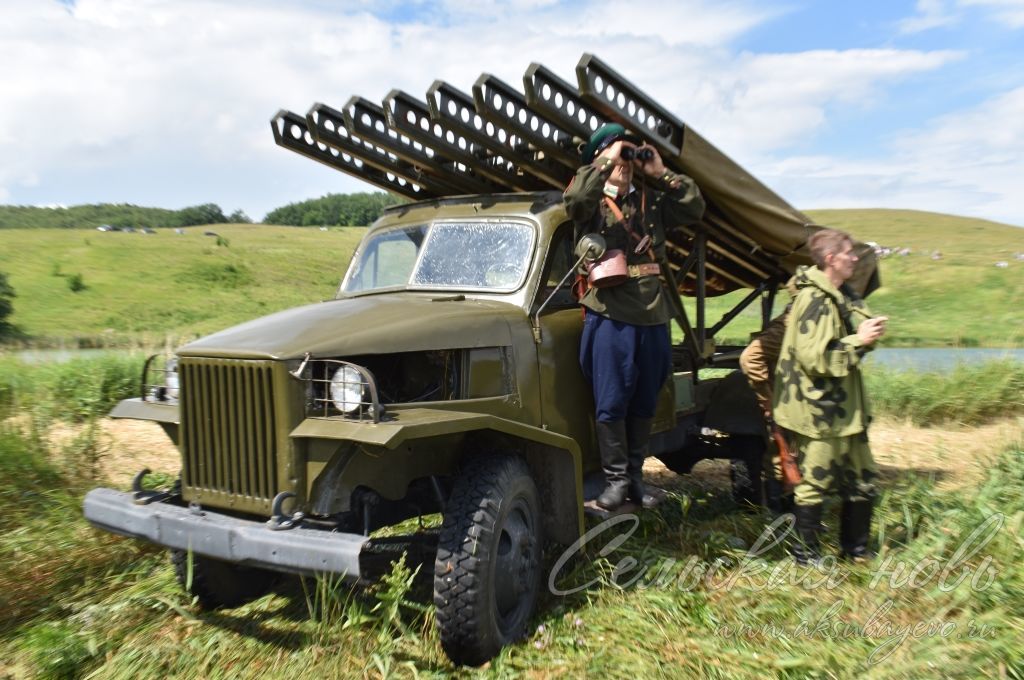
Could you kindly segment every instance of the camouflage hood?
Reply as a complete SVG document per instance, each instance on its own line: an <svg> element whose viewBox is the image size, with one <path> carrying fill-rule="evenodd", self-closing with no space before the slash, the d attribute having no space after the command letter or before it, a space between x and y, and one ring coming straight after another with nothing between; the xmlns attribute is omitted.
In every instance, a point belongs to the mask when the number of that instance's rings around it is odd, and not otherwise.
<svg viewBox="0 0 1024 680"><path fill-rule="evenodd" d="M848 281L838 288L831 282L826 274L815 265L798 267L794 275L787 284L787 288L791 295L795 298L800 291L807 288L815 288L838 304L844 317L848 317L852 313L867 319L871 315L865 312L866 308L864 301L852 288ZM853 329L859 324L859 319L850 318Z"/></svg>
<svg viewBox="0 0 1024 680"><path fill-rule="evenodd" d="M843 296L823 272L816 266L808 266L804 265L797 268L795 273L789 284L794 293L798 293L802 289L811 286L820 289L834 299L839 299Z"/></svg>

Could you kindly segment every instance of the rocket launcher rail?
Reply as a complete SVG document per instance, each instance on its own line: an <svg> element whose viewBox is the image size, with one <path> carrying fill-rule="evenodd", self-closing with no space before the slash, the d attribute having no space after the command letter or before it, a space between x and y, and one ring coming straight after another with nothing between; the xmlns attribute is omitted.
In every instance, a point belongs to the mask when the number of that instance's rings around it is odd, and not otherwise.
<svg viewBox="0 0 1024 680"><path fill-rule="evenodd" d="M476 104L473 98L442 81L436 81L426 93L432 119L461 134L480 146L488 149L495 164L509 174L508 182L524 191L564 188L572 175L572 170L536 153L512 121L507 119L500 122L486 121L477 113Z"/></svg>
<svg viewBox="0 0 1024 680"><path fill-rule="evenodd" d="M486 190L486 185L476 181L473 177L454 168L454 163L430 147L421 144L391 129L388 125L384 111L379 105L354 95L345 105L342 112L332 111L350 133L369 140L388 150L404 162L409 163L421 173L424 182L448 195L463 193L475 193Z"/></svg>
<svg viewBox="0 0 1024 680"><path fill-rule="evenodd" d="M345 150L338 149L316 141L309 130L305 118L288 110L282 110L270 121L275 141L278 145L331 167L361 179L388 191L392 191L410 199L419 200L439 197L439 194L375 167L360 155L362 151L353 143L345 144Z"/></svg>
<svg viewBox="0 0 1024 680"><path fill-rule="evenodd" d="M681 293L702 298L744 288L773 291L801 264L810 264L805 241L818 227L682 121L594 55L584 54L575 66L576 86L563 80L541 64L531 64L523 76L523 94L491 74L482 74L472 86L472 96L442 81L435 81L422 101L400 90L391 90L380 106L355 96L340 111L316 103L304 119L284 110L271 121L277 144L390 191L415 200L461 195L564 189L580 164L579 149L598 127L616 121L659 151L667 167L694 178L708 204L702 222L673 230L666 245L669 263ZM865 248L852 284L864 294L878 286L876 261Z"/></svg>
<svg viewBox="0 0 1024 680"><path fill-rule="evenodd" d="M519 189L506 183L507 173L495 169L489 159L490 154L487 149L433 120L427 104L400 90L393 90L384 98L383 107L388 124L395 130L425 145L430 145L441 154L457 163L477 176L490 188L487 192L514 192Z"/></svg>
<svg viewBox="0 0 1024 680"><path fill-rule="evenodd" d="M477 113L486 121L506 127L514 126L517 119L522 125L519 130L524 140L547 157L565 166L570 175L575 172L580 160L574 137L551 120L531 109L525 96L491 74L482 74L473 85L473 97Z"/></svg>
<svg viewBox="0 0 1024 680"><path fill-rule="evenodd" d="M362 160L379 170L392 174L420 186L424 186L428 178L420 168L399 158L386 146L359 132L354 132L345 125L344 115L322 104L315 104L306 115L307 126L314 140L333 149L357 155Z"/></svg>

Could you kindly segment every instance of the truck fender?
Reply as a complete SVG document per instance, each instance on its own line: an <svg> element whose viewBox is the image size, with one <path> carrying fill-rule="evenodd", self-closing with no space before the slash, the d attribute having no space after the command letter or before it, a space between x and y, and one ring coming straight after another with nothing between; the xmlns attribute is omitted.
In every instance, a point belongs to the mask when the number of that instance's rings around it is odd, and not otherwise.
<svg viewBox="0 0 1024 680"><path fill-rule="evenodd" d="M462 456L481 452L508 451L525 457L543 499L545 531L550 540L571 544L583 531L583 500L581 452L575 440L550 431L494 416L435 409L411 409L396 414L396 421L374 425L327 420L305 421L291 433L292 437L337 441L337 449L311 481L309 503L314 512L328 514L350 510L351 491L357 486L366 486L392 500L402 499L411 481L424 477L452 475Z"/></svg>

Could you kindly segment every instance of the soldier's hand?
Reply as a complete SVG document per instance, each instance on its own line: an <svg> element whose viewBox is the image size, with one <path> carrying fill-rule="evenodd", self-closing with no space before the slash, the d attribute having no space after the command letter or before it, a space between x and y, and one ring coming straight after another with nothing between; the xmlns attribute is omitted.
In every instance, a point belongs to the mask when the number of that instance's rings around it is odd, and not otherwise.
<svg viewBox="0 0 1024 680"><path fill-rule="evenodd" d="M661 178L666 172L666 167L657 149L651 146L645 144L641 149L652 151L652 158L643 162L637 158L636 162L639 164L643 172L648 176L654 178Z"/></svg>
<svg viewBox="0 0 1024 680"><path fill-rule="evenodd" d="M858 327L857 334L858 337L864 345L872 345L884 334L887 317L874 317L862 321Z"/></svg>
<svg viewBox="0 0 1024 680"><path fill-rule="evenodd" d="M595 159L595 163L600 159L610 159L617 165L624 165L629 163L620 157L625 143L623 140L619 140L606 147Z"/></svg>

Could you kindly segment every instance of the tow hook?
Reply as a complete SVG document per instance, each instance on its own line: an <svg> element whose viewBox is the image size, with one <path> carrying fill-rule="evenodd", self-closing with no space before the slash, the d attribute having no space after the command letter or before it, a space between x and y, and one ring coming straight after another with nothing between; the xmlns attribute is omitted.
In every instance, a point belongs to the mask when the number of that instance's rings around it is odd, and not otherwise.
<svg viewBox="0 0 1024 680"><path fill-rule="evenodd" d="M176 497L180 497L180 480L176 480L175 484L171 489L159 490L149 490L143 489L142 484L145 477L151 473L150 468L145 468L134 476L132 483L133 501L136 505L146 505L157 502L163 502Z"/></svg>
<svg viewBox="0 0 1024 680"><path fill-rule="evenodd" d="M293 512L290 516L283 513L283 504L285 500L295 497L295 493L284 491L276 495L272 502L271 517L266 523L268 528L275 531L292 529L301 525L305 515L302 511Z"/></svg>

